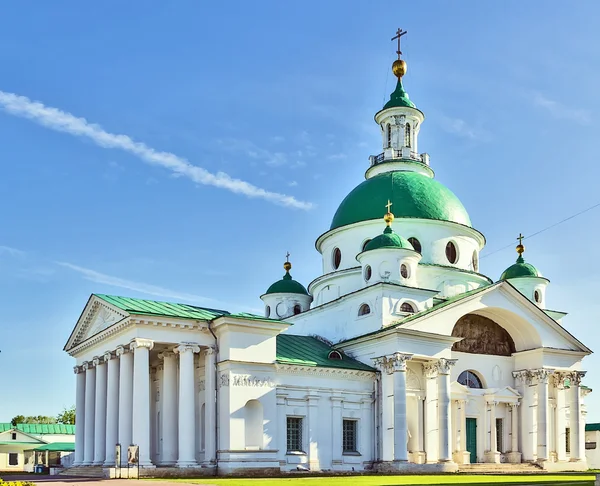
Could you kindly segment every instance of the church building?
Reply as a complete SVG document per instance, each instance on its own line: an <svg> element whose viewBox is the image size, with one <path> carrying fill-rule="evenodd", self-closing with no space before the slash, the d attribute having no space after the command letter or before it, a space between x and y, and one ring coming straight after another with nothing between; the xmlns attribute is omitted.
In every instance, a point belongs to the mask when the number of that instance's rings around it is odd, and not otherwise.
<svg viewBox="0 0 600 486"><path fill-rule="evenodd" d="M586 470L584 397L591 391L583 385L582 359L592 352L560 324L567 313L549 309L549 281L529 260L535 256L519 241L516 260L497 279L483 274L478 260L486 239L473 225L459 198L435 178L428 154L419 150L419 133L426 117L405 92L402 80L408 66L399 53L391 68L398 82L389 100L374 116L383 143L379 154L369 157L364 179L341 201L328 230L315 240L324 271L307 286L293 279L291 262L284 262L285 274L262 294L264 316L237 313L185 304L92 294L64 348L75 360L77 426L75 467L114 468L119 460L116 444L121 444L120 465L127 465L127 447L137 445L141 474L159 474L172 468L190 468L210 474L292 470L329 471L373 470L452 471L471 463L530 463L547 470Z"/></svg>

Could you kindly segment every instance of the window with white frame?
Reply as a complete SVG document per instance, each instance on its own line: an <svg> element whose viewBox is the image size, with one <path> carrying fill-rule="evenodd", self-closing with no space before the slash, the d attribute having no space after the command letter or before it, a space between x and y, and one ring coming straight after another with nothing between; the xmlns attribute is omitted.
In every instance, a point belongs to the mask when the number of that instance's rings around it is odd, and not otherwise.
<svg viewBox="0 0 600 486"><path fill-rule="evenodd" d="M343 449L343 453L354 453L358 452L357 443L357 426L358 420L345 419L343 422L343 435L342 439Z"/></svg>
<svg viewBox="0 0 600 486"><path fill-rule="evenodd" d="M287 417L287 452L303 452L303 442L302 433L303 419L300 417Z"/></svg>
<svg viewBox="0 0 600 486"><path fill-rule="evenodd" d="M18 453L9 453L8 456L8 465L11 466L18 466Z"/></svg>
<svg viewBox="0 0 600 486"><path fill-rule="evenodd" d="M14 431L11 435L11 439L13 440L17 440L17 433L15 432Z"/></svg>
<svg viewBox="0 0 600 486"><path fill-rule="evenodd" d="M499 452L504 452L503 435L503 419L497 417L496 422L496 450Z"/></svg>

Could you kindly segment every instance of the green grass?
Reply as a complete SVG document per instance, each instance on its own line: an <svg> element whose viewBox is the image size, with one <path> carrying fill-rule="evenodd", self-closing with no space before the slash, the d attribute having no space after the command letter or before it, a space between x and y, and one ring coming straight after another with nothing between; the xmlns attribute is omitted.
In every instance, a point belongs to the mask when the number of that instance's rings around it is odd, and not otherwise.
<svg viewBox="0 0 600 486"><path fill-rule="evenodd" d="M234 486L257 486L261 485L272 486L315 486L319 485L370 486L423 485L447 485L470 484L477 485L500 484L557 484L583 486L593 485L596 476L588 474L576 475L571 474L565 475L547 475L542 475L441 475L401 475L385 476L381 475L355 476L277 478L267 478L245 479L239 478L215 479L211 478L193 479L184 479L166 480L192 484Z"/></svg>

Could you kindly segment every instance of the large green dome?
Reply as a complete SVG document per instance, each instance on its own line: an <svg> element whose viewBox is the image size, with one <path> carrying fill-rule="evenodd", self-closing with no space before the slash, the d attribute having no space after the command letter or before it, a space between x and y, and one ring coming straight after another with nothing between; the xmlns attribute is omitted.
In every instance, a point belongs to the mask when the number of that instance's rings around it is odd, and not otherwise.
<svg viewBox="0 0 600 486"><path fill-rule="evenodd" d="M300 283L292 279L292 277L287 270L282 279L272 284L267 290L266 294L281 293L292 293L299 294L308 295L306 288Z"/></svg>
<svg viewBox="0 0 600 486"><path fill-rule="evenodd" d="M531 277L542 277L541 273L532 265L525 262L522 256L519 256L515 264L512 265L503 272L499 280L506 280L514 278Z"/></svg>
<svg viewBox="0 0 600 486"><path fill-rule="evenodd" d="M456 195L442 184L431 178L419 173L407 171L395 171L380 174L366 180L354 189L350 193L341 203L333 218L330 229L336 228L363 221L380 219L389 199L392 203L392 211L396 218L415 218L454 222L471 227L471 223L468 213Z"/></svg>

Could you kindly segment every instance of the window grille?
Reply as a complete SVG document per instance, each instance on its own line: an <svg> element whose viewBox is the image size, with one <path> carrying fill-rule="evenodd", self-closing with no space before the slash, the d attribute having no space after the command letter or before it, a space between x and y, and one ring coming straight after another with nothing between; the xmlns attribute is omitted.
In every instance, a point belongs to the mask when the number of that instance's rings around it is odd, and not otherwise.
<svg viewBox="0 0 600 486"><path fill-rule="evenodd" d="M503 439L503 419L496 419L496 450L499 452L504 452Z"/></svg>
<svg viewBox="0 0 600 486"><path fill-rule="evenodd" d="M343 452L346 453L357 452L357 420L343 420Z"/></svg>
<svg viewBox="0 0 600 486"><path fill-rule="evenodd" d="M302 418L296 417L287 417L287 452L298 452L303 450L302 443Z"/></svg>
<svg viewBox="0 0 600 486"><path fill-rule="evenodd" d="M9 466L18 466L18 453L9 453Z"/></svg>

